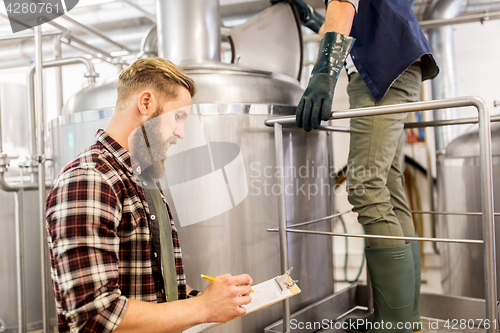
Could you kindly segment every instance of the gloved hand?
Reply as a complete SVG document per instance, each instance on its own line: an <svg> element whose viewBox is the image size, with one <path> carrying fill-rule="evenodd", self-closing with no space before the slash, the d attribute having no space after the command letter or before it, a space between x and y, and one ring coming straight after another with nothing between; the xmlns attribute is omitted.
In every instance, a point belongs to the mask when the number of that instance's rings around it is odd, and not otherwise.
<svg viewBox="0 0 500 333"><path fill-rule="evenodd" d="M301 21L303 25L307 27L317 34L321 26L324 22L324 17L317 12L308 4L301 0L272 0L270 1L273 5L280 2L289 2L287 3L293 2L296 7Z"/></svg>
<svg viewBox="0 0 500 333"><path fill-rule="evenodd" d="M340 71L354 43L355 38L334 32L327 32L321 42L317 60L307 87L299 103L296 113L296 123L299 128L303 127L305 131L309 132L312 128L316 129L320 127L321 120L327 120L330 118L333 95Z"/></svg>

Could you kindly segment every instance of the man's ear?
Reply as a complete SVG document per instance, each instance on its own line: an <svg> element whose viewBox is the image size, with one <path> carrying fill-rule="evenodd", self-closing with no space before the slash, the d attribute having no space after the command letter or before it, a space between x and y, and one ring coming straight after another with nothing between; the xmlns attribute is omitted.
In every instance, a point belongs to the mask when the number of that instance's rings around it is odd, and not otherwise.
<svg viewBox="0 0 500 333"><path fill-rule="evenodd" d="M138 96L137 103L137 107L139 111L142 115L147 116L153 112L154 110L153 106L154 100L154 96L152 92L147 90L141 92Z"/></svg>

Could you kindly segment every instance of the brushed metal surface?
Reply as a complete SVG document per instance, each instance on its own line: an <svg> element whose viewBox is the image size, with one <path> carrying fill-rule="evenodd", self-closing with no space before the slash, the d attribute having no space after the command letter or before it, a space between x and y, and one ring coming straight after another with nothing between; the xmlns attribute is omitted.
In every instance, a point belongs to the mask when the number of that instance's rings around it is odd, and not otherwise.
<svg viewBox="0 0 500 333"><path fill-rule="evenodd" d="M481 211L479 152L478 130L476 129L462 135L451 142L446 149L446 154L442 160L438 160L438 171L442 178L442 196L439 209L443 211L470 212L476 212ZM482 246L455 244L438 244L441 252L442 274L442 286L445 293L453 295L481 298L485 297L484 272L484 250ZM438 236L450 238L461 237L473 239L482 239L483 235L481 223L481 216L442 216L437 228ZM492 123L492 140L493 182L495 206L500 208L500 124ZM500 243L500 219L496 216L496 244ZM496 252L496 268L498 273L500 267L500 251L497 245ZM500 298L500 292L497 292L497 298Z"/></svg>
<svg viewBox="0 0 500 333"><path fill-rule="evenodd" d="M220 21L219 0L163 0L157 2L158 49L158 53L160 57L168 59L178 65L191 62L200 63L207 61L221 61L220 39Z"/></svg>
<svg viewBox="0 0 500 333"><path fill-rule="evenodd" d="M367 289L366 285L354 284L307 307L291 315L298 328L301 324L304 329L297 329L292 332L310 333L315 332L329 332L334 333L347 332L341 328L345 318L362 318L366 316L366 312L358 309L367 306L362 300L367 300ZM460 326L460 320L465 320L467 327L458 331L462 332L485 332L485 330L468 329L473 325L477 328L481 321L484 323L485 313L485 301L481 299L428 293L421 293L419 305L423 331L434 333L450 331L450 327L454 326L453 330L458 330ZM265 332L272 333L282 332L282 321L278 321L265 328ZM315 324L321 329L306 329L308 322L311 327ZM458 320L458 324L454 325L453 319Z"/></svg>
<svg viewBox="0 0 500 333"><path fill-rule="evenodd" d="M295 16L291 4L287 3L279 3L270 7L249 19L243 24L231 29L227 36L230 37L232 49L232 62L239 65L268 71L276 73L282 73L299 80L302 67L302 62L303 54L302 45L301 22Z"/></svg>
<svg viewBox="0 0 500 333"><path fill-rule="evenodd" d="M24 219L24 246L25 264L26 318L28 330L40 329L42 324L42 295L40 291L41 270L40 257L40 229L38 225L38 193L35 191L25 191L23 196L25 203L23 209ZM2 213L2 219L0 219L0 227L2 231L0 234L0 252L2 255L0 262L0 317L5 323L6 332L17 332L17 297L16 290L17 286L16 275L14 209L14 198L15 194L0 191L0 210ZM51 318L55 318L55 303L51 301Z"/></svg>
<svg viewBox="0 0 500 333"><path fill-rule="evenodd" d="M297 105L299 101L303 91L298 85L297 81L286 75L254 70L227 64L208 64L197 66L184 67L185 72L196 82L197 92L193 99L193 103L199 104L206 103L259 104L282 105ZM117 97L116 88L117 77L111 77L85 88L70 98L63 108L63 115L79 112L94 110L114 109Z"/></svg>

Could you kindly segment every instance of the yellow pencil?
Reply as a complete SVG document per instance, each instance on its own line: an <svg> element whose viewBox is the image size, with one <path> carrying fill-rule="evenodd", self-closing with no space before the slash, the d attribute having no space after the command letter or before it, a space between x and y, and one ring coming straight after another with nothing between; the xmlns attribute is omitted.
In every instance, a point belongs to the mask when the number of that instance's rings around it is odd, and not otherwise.
<svg viewBox="0 0 500 333"><path fill-rule="evenodd" d="M202 278L212 281L216 281L217 279L213 277L208 276L203 274L201 274L201 278ZM251 290L252 294L254 291L252 288Z"/></svg>

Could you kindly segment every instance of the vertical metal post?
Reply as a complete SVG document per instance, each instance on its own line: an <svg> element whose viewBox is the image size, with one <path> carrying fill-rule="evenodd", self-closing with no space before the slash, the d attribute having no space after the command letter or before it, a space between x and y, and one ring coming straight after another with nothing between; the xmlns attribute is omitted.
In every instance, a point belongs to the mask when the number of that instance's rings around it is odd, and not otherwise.
<svg viewBox="0 0 500 333"><path fill-rule="evenodd" d="M50 290L47 286L48 278L49 274L47 264L48 252L45 225L45 203L46 199L45 176L45 169L44 150L45 146L44 135L44 125L45 127L43 100L43 78L42 55L42 42L41 25L34 28L35 32L35 85L36 90L35 97L35 105L38 117L37 120L38 133L37 138L38 150L37 154L38 166L38 174L40 217L41 257L41 279L42 299L43 329L44 333L50 333Z"/></svg>
<svg viewBox="0 0 500 333"><path fill-rule="evenodd" d="M17 296L18 302L17 306L18 316L18 332L23 333L27 333L26 320L26 303L24 277L24 240L23 242L24 234L23 200L23 190L19 190L15 192L15 227L16 249L16 267L17 289Z"/></svg>
<svg viewBox="0 0 500 333"><path fill-rule="evenodd" d="M483 100L479 98L474 98L479 114L480 155L481 163L480 162L481 188L482 192L481 197L482 201L483 233L484 243L485 289L486 319L490 321L490 328L486 330L489 333L497 332L497 326L498 324L496 300L497 295L496 274L495 230L494 213L493 189L492 166L491 139L491 131L489 111L487 106Z"/></svg>
<svg viewBox="0 0 500 333"><path fill-rule="evenodd" d="M61 115L63 104L63 96L62 73L62 66L56 66L54 70L55 70L56 85L56 103L59 117ZM58 35L53 38L53 47L54 59L61 59L62 55L61 44L60 36Z"/></svg>
<svg viewBox="0 0 500 333"><path fill-rule="evenodd" d="M3 147L2 132L3 134L2 127L2 122L1 118L2 120L1 109L1 95L0 98L0 153L4 152L3 151Z"/></svg>
<svg viewBox="0 0 500 333"><path fill-rule="evenodd" d="M374 312L374 303L372 286L370 277L368 271L368 267L366 264L366 268L367 286L368 293L367 297L367 301L368 313L370 313Z"/></svg>
<svg viewBox="0 0 500 333"><path fill-rule="evenodd" d="M34 75L34 71L31 71L28 69L26 80L28 95L27 103L28 109L28 125L29 129L28 134L28 146L30 155L32 162L35 157L36 153L36 113L34 105L35 103ZM36 181L36 173L32 172L30 175L30 181L35 184ZM34 163L31 165L34 166Z"/></svg>
<svg viewBox="0 0 500 333"><path fill-rule="evenodd" d="M328 167L329 165L328 175L330 187L330 209L329 214L331 215L335 214L335 179L329 176L333 171L335 167L334 157L333 138L333 132L327 132L328 146ZM333 287L333 291L335 294L335 237L331 237L332 249L332 261L333 273L332 271L333 279L332 283ZM330 223L330 231L333 231L334 227L334 220L332 219ZM332 126L331 122L328 123Z"/></svg>
<svg viewBox="0 0 500 333"><path fill-rule="evenodd" d="M287 234L286 230L287 226L286 215L286 208L285 185L284 172L277 172L277 179L280 190L278 205L279 227L280 252L281 264L281 274L285 274L288 269L288 251ZM277 170L284 170L283 141L282 125L275 122L274 126L276 161ZM282 302L283 306L283 332L290 333L290 306L289 299L287 299Z"/></svg>

